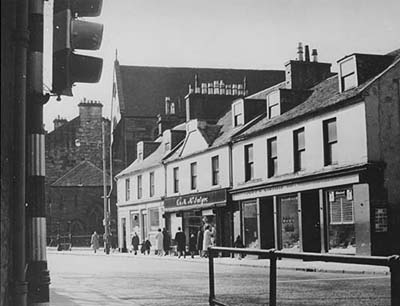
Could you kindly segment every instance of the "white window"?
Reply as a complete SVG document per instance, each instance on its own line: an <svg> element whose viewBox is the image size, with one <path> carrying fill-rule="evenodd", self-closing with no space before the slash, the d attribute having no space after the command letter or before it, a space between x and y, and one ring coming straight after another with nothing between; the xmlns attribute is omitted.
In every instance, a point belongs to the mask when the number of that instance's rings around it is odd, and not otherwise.
<svg viewBox="0 0 400 306"><path fill-rule="evenodd" d="M276 116L280 115L280 96L279 91L277 91L270 93L267 97L267 114L268 118L272 118Z"/></svg>
<svg viewBox="0 0 400 306"><path fill-rule="evenodd" d="M341 91L345 91L349 89L357 86L356 65L354 56L344 61L339 64L340 73L340 77Z"/></svg>
<svg viewBox="0 0 400 306"><path fill-rule="evenodd" d="M350 224L354 223L353 205L352 196L352 189L346 190L328 191L328 197L330 209L330 224Z"/></svg>
<svg viewBox="0 0 400 306"><path fill-rule="evenodd" d="M244 123L243 104L243 103L241 100L240 102L234 103L233 106L233 125L234 127L245 124Z"/></svg>

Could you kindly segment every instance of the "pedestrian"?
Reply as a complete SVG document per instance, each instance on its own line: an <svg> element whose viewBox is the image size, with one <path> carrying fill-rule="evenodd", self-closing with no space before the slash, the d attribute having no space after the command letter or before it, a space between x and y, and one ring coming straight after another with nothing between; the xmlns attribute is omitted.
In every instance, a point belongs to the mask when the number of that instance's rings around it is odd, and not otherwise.
<svg viewBox="0 0 400 306"><path fill-rule="evenodd" d="M198 232L197 235L197 249L200 257L203 257L203 231L204 231L203 227L200 227Z"/></svg>
<svg viewBox="0 0 400 306"><path fill-rule="evenodd" d="M132 250L134 253L134 255L137 255L138 247L140 243L139 238L139 237L136 232L135 232L132 238L131 245L132 243Z"/></svg>
<svg viewBox="0 0 400 306"><path fill-rule="evenodd" d="M150 250L151 246L152 246L150 241L148 237L142 245L141 250L141 252L144 254L146 254L146 251L148 256L150 254Z"/></svg>
<svg viewBox="0 0 400 306"><path fill-rule="evenodd" d="M195 255L196 249L197 239L195 235L193 233L190 235L189 242L189 251L191 255L192 258L194 258L194 253Z"/></svg>
<svg viewBox="0 0 400 306"><path fill-rule="evenodd" d="M167 229L165 228L163 228L163 233L162 231L163 237L163 242L164 252L164 256L169 254L170 248L170 239L171 239Z"/></svg>
<svg viewBox="0 0 400 306"><path fill-rule="evenodd" d="M156 242L156 249L158 257L163 255L163 235L160 228L159 227L158 231L155 236Z"/></svg>
<svg viewBox="0 0 400 306"><path fill-rule="evenodd" d="M209 248L212 244L211 238L212 234L210 229L210 225L206 225L204 233L203 242L203 248L204 256L207 257L208 257L208 246Z"/></svg>
<svg viewBox="0 0 400 306"><path fill-rule="evenodd" d="M211 245L214 246L216 245L216 228L214 226L210 225L211 237Z"/></svg>
<svg viewBox="0 0 400 306"><path fill-rule="evenodd" d="M91 237L91 247L94 251L95 254L99 248L99 237L96 231L95 230Z"/></svg>
<svg viewBox="0 0 400 306"><path fill-rule="evenodd" d="M175 236L175 241L177 244L178 258L179 258L183 255L185 259L186 257L186 237L183 231L181 231L181 227L178 227L178 231Z"/></svg>
<svg viewBox="0 0 400 306"><path fill-rule="evenodd" d="M235 241L233 246L236 248L244 248L244 245L242 239L240 235L238 235ZM241 259L245 256L243 253L239 253L239 258L238 256L239 261Z"/></svg>

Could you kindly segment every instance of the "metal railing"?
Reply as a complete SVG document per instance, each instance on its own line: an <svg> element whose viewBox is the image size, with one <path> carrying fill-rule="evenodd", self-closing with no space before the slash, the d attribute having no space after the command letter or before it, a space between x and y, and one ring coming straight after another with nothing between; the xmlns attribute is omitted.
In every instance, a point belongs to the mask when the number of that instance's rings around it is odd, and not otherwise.
<svg viewBox="0 0 400 306"><path fill-rule="evenodd" d="M333 255L314 253L291 253L280 251L273 249L268 250L256 249L230 248L228 247L208 247L209 267L209 305L218 305L227 306L222 301L218 301L215 296L214 267L214 258L220 252L262 256L262 257L270 260L269 291L269 306L277 306L277 260L284 258L298 259L312 261L318 261L355 264L381 266L389 267L390 271L391 297L391 306L396 306L400 305L400 255L394 255L386 257L370 256Z"/></svg>

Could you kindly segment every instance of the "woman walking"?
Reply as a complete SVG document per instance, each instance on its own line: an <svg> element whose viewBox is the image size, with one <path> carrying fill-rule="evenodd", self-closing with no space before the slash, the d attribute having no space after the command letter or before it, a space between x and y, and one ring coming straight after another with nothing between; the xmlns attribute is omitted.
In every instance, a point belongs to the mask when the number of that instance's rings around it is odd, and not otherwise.
<svg viewBox="0 0 400 306"><path fill-rule="evenodd" d="M209 225L206 225L204 233L203 242L203 248L204 256L207 257L208 257L208 247L212 246L212 242L211 238L212 234Z"/></svg>
<svg viewBox="0 0 400 306"><path fill-rule="evenodd" d="M99 237L96 231L95 230L91 237L91 246L94 251L95 254L99 248Z"/></svg>
<svg viewBox="0 0 400 306"><path fill-rule="evenodd" d="M159 227L157 234L155 235L156 243L156 248L158 256L162 256L163 254L163 235L160 228Z"/></svg>

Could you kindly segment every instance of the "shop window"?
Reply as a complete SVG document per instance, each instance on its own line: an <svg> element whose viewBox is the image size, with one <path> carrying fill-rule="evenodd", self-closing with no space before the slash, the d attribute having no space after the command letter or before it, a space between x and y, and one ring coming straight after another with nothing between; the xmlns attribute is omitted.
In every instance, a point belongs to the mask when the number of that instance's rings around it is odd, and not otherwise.
<svg viewBox="0 0 400 306"><path fill-rule="evenodd" d="M258 219L257 202L244 202L242 205L243 221L244 239L244 243L246 248L259 248L258 229Z"/></svg>
<svg viewBox="0 0 400 306"><path fill-rule="evenodd" d="M323 121L323 129L324 151L324 165L326 166L334 164L336 164L338 159L337 158L338 149L337 146L337 133L336 118L335 118Z"/></svg>
<svg viewBox="0 0 400 306"><path fill-rule="evenodd" d="M149 195L150 197L154 196L155 190L155 183L154 172L150 172L149 177Z"/></svg>
<svg viewBox="0 0 400 306"><path fill-rule="evenodd" d="M352 189L346 189L342 190L328 191L327 195L329 206L328 212L329 214L329 252L333 253L348 254L355 254L356 250L353 204L353 198Z"/></svg>
<svg viewBox="0 0 400 306"><path fill-rule="evenodd" d="M295 130L293 133L293 138L294 158L294 172L298 172L299 171L304 170L305 154L305 137L304 128L300 128L302 129Z"/></svg>
<svg viewBox="0 0 400 306"><path fill-rule="evenodd" d="M160 227L159 213L159 209L157 208L155 209L149 209L148 212L149 214L150 230L155 231L159 229Z"/></svg>
<svg viewBox="0 0 400 306"><path fill-rule="evenodd" d="M136 232L137 233L139 233L139 214L136 212L131 212L130 215L130 233L132 234Z"/></svg>
<svg viewBox="0 0 400 306"><path fill-rule="evenodd" d="M280 216L281 238L281 248L292 252L295 251L300 251L300 241L299 228L298 205L298 200L297 196L288 197L280 198Z"/></svg>
<svg viewBox="0 0 400 306"><path fill-rule="evenodd" d="M245 181L248 181L253 179L254 177L254 169L253 150L253 146L251 143L250 145L246 145L244 148L245 160Z"/></svg>
<svg viewBox="0 0 400 306"><path fill-rule="evenodd" d="M212 168L212 185L214 185L214 186L219 184L219 156L215 156L211 158Z"/></svg>
<svg viewBox="0 0 400 306"><path fill-rule="evenodd" d="M140 199L142 198L142 175L138 175L137 178L137 198Z"/></svg>
<svg viewBox="0 0 400 306"><path fill-rule="evenodd" d="M179 169L180 168L177 167L173 168L173 189L174 193L178 193L179 191Z"/></svg>
<svg viewBox="0 0 400 306"><path fill-rule="evenodd" d="M130 200L130 179L128 178L126 179L125 180L125 199L126 201Z"/></svg>
<svg viewBox="0 0 400 306"><path fill-rule="evenodd" d="M278 116L280 113L280 103L279 105L280 100L280 96L279 91L275 91L267 96L267 112L268 118L272 118Z"/></svg>
<svg viewBox="0 0 400 306"><path fill-rule="evenodd" d="M277 149L277 138L275 137L267 140L267 165L268 169L267 170L268 177L272 177L276 175L277 173L278 162Z"/></svg>
<svg viewBox="0 0 400 306"><path fill-rule="evenodd" d="M191 183L191 190L193 190L197 189L197 163L195 162L190 164Z"/></svg>

